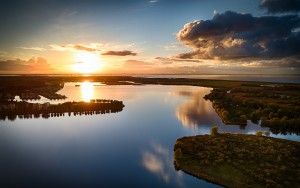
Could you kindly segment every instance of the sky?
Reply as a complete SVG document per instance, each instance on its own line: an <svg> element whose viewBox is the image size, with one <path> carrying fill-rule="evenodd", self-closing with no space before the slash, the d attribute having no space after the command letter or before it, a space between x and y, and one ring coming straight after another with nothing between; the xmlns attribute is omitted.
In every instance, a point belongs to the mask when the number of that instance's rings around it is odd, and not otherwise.
<svg viewBox="0 0 300 188"><path fill-rule="evenodd" d="M152 0L111 0L107 1L97 0L32 0L8 1L2 0L0 10L0 74L7 74L74 74L217 74L300 74L300 65L300 0Z"/></svg>

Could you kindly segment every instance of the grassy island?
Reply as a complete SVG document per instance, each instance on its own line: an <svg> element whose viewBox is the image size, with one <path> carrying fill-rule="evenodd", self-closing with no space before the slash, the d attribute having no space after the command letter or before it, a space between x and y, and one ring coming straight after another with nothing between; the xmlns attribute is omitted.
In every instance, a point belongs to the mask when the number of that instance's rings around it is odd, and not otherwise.
<svg viewBox="0 0 300 188"><path fill-rule="evenodd" d="M254 135L228 134L230 133L221 134L217 134L211 135L207 135L184 137L177 140L174 149L174 163L177 170L181 170L196 177L218 184L228 187L300 187L300 143L286 140Z"/></svg>

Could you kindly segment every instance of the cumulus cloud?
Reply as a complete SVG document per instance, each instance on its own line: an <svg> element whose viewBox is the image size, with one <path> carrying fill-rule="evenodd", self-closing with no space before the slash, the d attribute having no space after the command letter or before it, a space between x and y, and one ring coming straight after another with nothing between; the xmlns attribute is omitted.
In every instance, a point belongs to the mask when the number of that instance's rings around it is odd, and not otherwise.
<svg viewBox="0 0 300 188"><path fill-rule="evenodd" d="M19 59L9 60L4 60L0 61L0 72L5 73L42 73L49 72L53 70L49 64L48 65L47 60L41 57L34 57L28 60L29 61Z"/></svg>
<svg viewBox="0 0 300 188"><path fill-rule="evenodd" d="M300 32L296 31L300 25L300 19L298 15L274 16L269 16L255 17L250 14L243 14L230 11L221 14L217 13L211 20L205 20L195 21L185 24L183 28L177 33L177 39L194 50L191 52L180 54L176 57L184 59L219 59L224 60L233 59L254 58L267 59L293 57L299 59L300 51Z"/></svg>
<svg viewBox="0 0 300 188"><path fill-rule="evenodd" d="M138 54L134 52L129 50L124 50L122 51L108 51L104 53L102 53L102 55L117 56L135 56Z"/></svg>
<svg viewBox="0 0 300 188"><path fill-rule="evenodd" d="M298 0L262 0L260 6L261 8L265 8L269 13L277 13L294 12L299 12L300 10L300 1Z"/></svg>

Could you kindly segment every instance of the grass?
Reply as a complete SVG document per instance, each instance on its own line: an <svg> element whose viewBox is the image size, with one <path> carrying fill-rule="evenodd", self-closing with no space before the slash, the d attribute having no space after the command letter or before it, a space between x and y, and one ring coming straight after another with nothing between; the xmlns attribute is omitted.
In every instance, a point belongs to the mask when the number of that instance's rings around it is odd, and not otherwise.
<svg viewBox="0 0 300 188"><path fill-rule="evenodd" d="M226 134L208 135L185 137L178 139L174 147L174 162L176 168L194 176L228 187L300 187L300 143L281 139L277 139L263 136L250 135L232 134L224 133Z"/></svg>

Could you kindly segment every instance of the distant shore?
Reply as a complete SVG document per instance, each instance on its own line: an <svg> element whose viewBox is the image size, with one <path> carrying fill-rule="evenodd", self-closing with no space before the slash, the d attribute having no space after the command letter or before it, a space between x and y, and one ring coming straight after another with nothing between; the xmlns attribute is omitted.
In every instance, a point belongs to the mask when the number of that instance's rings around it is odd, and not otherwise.
<svg viewBox="0 0 300 188"><path fill-rule="evenodd" d="M202 79L227 80L244 81L258 81L265 82L286 83L300 83L300 74L149 74L119 75L101 75L93 74L89 75L69 74L0 74L0 78L2 76L56 76L60 77L89 76L104 76L119 77L128 76L132 77L153 78L181 78Z"/></svg>

